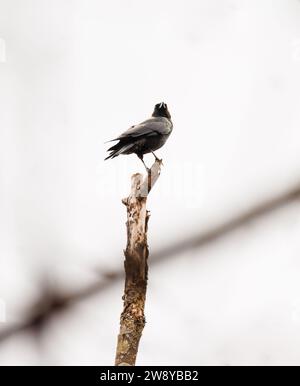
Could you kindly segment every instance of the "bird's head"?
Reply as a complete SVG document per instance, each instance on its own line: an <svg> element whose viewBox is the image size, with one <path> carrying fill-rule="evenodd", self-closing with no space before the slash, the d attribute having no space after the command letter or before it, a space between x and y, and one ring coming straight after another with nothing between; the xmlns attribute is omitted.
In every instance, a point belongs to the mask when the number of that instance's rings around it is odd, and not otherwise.
<svg viewBox="0 0 300 386"><path fill-rule="evenodd" d="M171 119L171 116L166 103L162 102L157 104L156 103L152 116L155 117L165 117L169 119Z"/></svg>

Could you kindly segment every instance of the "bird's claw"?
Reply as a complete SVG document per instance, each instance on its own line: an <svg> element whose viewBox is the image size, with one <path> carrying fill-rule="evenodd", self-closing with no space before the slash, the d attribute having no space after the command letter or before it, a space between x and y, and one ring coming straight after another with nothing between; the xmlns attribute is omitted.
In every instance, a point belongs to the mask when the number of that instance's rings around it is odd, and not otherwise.
<svg viewBox="0 0 300 386"><path fill-rule="evenodd" d="M163 164L163 160L158 158L157 156L155 159L155 162L158 162L160 165L165 166Z"/></svg>

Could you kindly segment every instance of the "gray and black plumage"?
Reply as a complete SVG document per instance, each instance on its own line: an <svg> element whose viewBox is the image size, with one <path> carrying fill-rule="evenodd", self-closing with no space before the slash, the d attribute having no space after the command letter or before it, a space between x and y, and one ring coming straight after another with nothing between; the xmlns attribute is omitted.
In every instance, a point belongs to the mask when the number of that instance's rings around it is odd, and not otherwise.
<svg viewBox="0 0 300 386"><path fill-rule="evenodd" d="M133 126L118 137L111 141L119 141L117 144L109 148L110 154L105 160L116 157L121 154L136 154L141 159L148 172L148 169L143 160L143 155L152 152L155 158L158 159L154 153L154 151L162 147L165 143L172 131L173 127L170 114L167 106L164 102L156 104L151 118L148 119L137 125Z"/></svg>

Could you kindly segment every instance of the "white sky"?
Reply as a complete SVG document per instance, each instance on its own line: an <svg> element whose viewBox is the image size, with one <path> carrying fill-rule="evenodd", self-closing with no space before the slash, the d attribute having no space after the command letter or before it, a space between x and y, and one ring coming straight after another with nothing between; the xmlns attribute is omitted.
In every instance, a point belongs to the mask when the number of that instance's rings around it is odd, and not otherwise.
<svg viewBox="0 0 300 386"><path fill-rule="evenodd" d="M0 48L5 49L5 57L0 55L0 296L6 304L8 322L16 319L16 310L24 308L38 290L37 276L41 271L54 272L65 282L88 282L97 268L119 268L123 263L122 251L125 245L125 210L120 199L128 193L130 174L144 169L135 155L104 162L106 141L149 116L155 103L163 100L168 103L175 128L167 144L157 153L165 160L162 175L151 195L148 206L151 211L149 241L152 252L192 234L196 234L257 202L276 194L299 180L300 120L300 2L295 0L205 0L173 1L19 0L0 0ZM149 299L157 293L156 304L148 302L148 320L141 348L143 363L190 364L209 363L262 363L295 362L299 356L293 342L299 338L299 325L294 323L278 304L300 303L292 294L298 287L287 289L278 301L277 284L268 274L274 263L277 274L283 263L285 276L277 278L288 285L299 268L295 257L299 247L293 232L299 231L299 207L295 206L248 233L234 236L225 246L221 244L205 252L206 266L191 255L164 266L156 266L150 273ZM60 352L54 351L49 361L77 364L101 359L108 365L113 355L116 329L110 330L110 322L119 320L121 285L98 300L111 311L94 321L106 331L97 337L104 348L84 346L89 330L85 329L82 340ZM0 364L13 361L39 362L39 355L32 347L32 355L23 351L25 343L16 339L0 350ZM174 333L188 328L191 335L182 335L178 356L168 347ZM224 327L210 320L215 317L213 307L223 302L228 293L221 314L226 314ZM209 295L199 305L178 299L190 292ZM170 303L178 304L172 320L179 319L173 330L169 329ZM252 278L259 270L259 287L251 294ZM186 284L178 294L175 289L184 271ZM88 311L81 324L88 326L93 313ZM244 279L231 282L232 272ZM190 350L196 336L200 347ZM161 347L157 356L157 344L163 340ZM97 330L95 326L95 335L89 339L92 346ZM190 318L183 318L182 307ZM235 313L249 315L245 319ZM241 340L244 347L236 348ZM207 260L221 261L219 265ZM71 325L65 320L66 330ZM145 162L153 161L148 155ZM275 353L280 347L282 355Z"/></svg>

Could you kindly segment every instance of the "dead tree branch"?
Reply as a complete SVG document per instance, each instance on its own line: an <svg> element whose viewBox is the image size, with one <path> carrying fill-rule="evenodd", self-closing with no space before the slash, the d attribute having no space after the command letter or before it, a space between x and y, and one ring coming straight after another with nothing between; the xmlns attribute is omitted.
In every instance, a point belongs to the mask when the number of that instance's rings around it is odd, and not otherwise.
<svg viewBox="0 0 300 386"><path fill-rule="evenodd" d="M124 264L125 270L125 286L123 298L124 302L123 309L120 320L120 330L118 338L115 362L116 365L135 365L139 343L145 324L144 308L145 304L148 274L148 263L147 263L149 252L147 241L147 230L149 217L150 215L146 208L147 196L160 175L161 161L156 160L145 179L141 174L134 174L131 179L131 192L129 196L122 200L127 209L127 244L125 252L124 250L125 260Z"/></svg>

